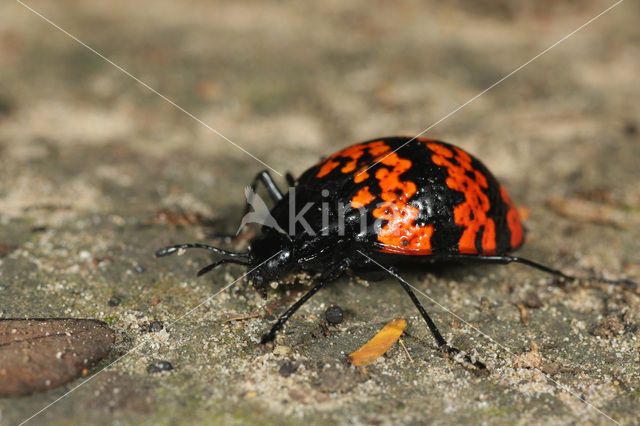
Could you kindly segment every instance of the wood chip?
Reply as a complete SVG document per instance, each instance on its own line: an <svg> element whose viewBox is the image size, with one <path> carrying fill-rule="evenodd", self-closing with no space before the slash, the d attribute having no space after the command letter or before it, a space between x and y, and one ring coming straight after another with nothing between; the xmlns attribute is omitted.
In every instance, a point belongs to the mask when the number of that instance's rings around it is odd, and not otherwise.
<svg viewBox="0 0 640 426"><path fill-rule="evenodd" d="M369 364L374 361L387 351L401 336L406 326L406 319L395 319L390 322L368 342L359 349L348 356L348 361L355 366L363 366Z"/></svg>
<svg viewBox="0 0 640 426"><path fill-rule="evenodd" d="M115 340L115 334L105 323L96 320L82 319L2 319L0 323L0 395L5 396L25 395L50 389L63 385L80 376L109 353Z"/></svg>
<svg viewBox="0 0 640 426"><path fill-rule="evenodd" d="M521 318L522 321L525 326L528 326L528 321L527 310L525 306L521 300L519 300L515 303L519 310L520 310Z"/></svg>

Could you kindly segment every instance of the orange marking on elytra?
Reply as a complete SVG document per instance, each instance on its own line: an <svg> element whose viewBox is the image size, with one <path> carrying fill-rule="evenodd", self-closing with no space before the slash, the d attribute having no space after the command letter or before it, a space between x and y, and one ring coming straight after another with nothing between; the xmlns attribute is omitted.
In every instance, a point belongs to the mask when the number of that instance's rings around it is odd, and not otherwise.
<svg viewBox="0 0 640 426"><path fill-rule="evenodd" d="M435 228L431 224L423 226L415 225L414 222L420 210L404 202L395 201L386 203L374 210L373 215L378 218L387 220L387 224L382 228L378 234L378 240L385 245L381 250L383 252L422 255L427 255L432 253L431 244L431 237Z"/></svg>
<svg viewBox="0 0 640 426"><path fill-rule="evenodd" d="M458 244L458 252L468 254L475 254L479 252L476 246L476 238L482 227L481 245L483 254L496 254L496 243L495 222L486 215L491 206L487 195L482 191L488 187L487 179L482 173L472 167L472 160L469 154L456 147L452 147L455 152L439 143L427 143L428 148L433 151L432 160L436 165L446 167L450 176L445 181L449 188L463 193L466 200L454 208L454 222L459 226L465 228ZM450 159L455 159L458 164L454 164Z"/></svg>
<svg viewBox="0 0 640 426"><path fill-rule="evenodd" d="M383 141L376 141L350 147L332 155L322 165L316 177L323 178L341 165L340 159L347 159L340 170L343 173L353 173L355 183L363 182L370 177L367 170L371 163L378 163L391 168L381 167L376 171L375 177L378 181L381 191L380 197L384 202L372 212L373 216L387 222L379 232L377 238L383 245L382 251L394 253L415 254L431 254L431 244L430 240L434 230L433 225L419 226L414 223L419 213L419 209L407 203L417 190L415 183L401 180L400 175L410 169L412 165L411 161L400 157ZM355 208L361 208L377 198L371 194L368 186L361 189L351 200L351 206ZM364 164L357 170L359 161L365 152L372 156L371 160Z"/></svg>
<svg viewBox="0 0 640 426"><path fill-rule="evenodd" d="M378 234L378 240L384 244L383 252L395 252L415 254L431 254L431 244L430 240L434 230L433 225L420 226L414 224L420 209L408 204L409 199L415 194L417 189L414 182L401 180L400 175L411 168L412 164L410 160L401 158L394 152L379 160L381 164L394 167L390 170L386 168L378 169L375 176L379 181L381 191L381 198L386 202L373 211L374 217L388 221Z"/></svg>
<svg viewBox="0 0 640 426"><path fill-rule="evenodd" d="M500 190L502 198L509 208L506 215L507 223L511 236L510 240L511 248L514 249L518 247L522 244L524 236L524 232L518 210L511 200L505 188L500 184Z"/></svg>
<svg viewBox="0 0 640 426"><path fill-rule="evenodd" d="M363 207L367 205L377 198L369 191L369 186L365 186L358 191L351 201L351 206L356 209Z"/></svg>
<svg viewBox="0 0 640 426"><path fill-rule="evenodd" d="M340 165L338 158L345 158L350 160L344 164L340 171L345 174L353 172L356 168L359 158L367 151L373 156L388 152L390 149L382 140L363 144L358 144L347 148L334 154L325 161L316 176L318 178L322 178L331 172ZM367 178L365 177L358 181L362 181Z"/></svg>

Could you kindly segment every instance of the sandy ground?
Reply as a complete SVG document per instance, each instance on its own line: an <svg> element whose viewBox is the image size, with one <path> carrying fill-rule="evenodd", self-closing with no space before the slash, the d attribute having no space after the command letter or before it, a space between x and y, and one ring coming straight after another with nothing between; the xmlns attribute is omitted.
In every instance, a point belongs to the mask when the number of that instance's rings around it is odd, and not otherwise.
<svg viewBox="0 0 640 426"><path fill-rule="evenodd" d="M474 351L489 365L491 375L479 375L443 358L408 298L394 281L363 283L347 276L321 292L291 320L275 351L256 347L257 339L301 288L270 294L271 315L262 308L266 302L241 281L213 299L217 291L243 274L241 266L229 266L196 280L193 273L209 261L205 253L155 260L153 250L169 243L206 239L206 232L237 229L245 185L264 166L20 5L12 1L0 4L0 312L3 317L68 317L101 319L117 330L117 345L110 357L87 375L92 379L30 421L34 424L300 424L369 424L462 423L515 424L636 423L640 413L639 296L632 291L602 285L558 284L543 274L523 267L476 266L402 272L409 281L494 340L489 340L425 299L424 304L455 346ZM299 174L323 156L354 142L387 135L415 135L612 4L604 1L520 2L417 2L275 2L137 1L31 1L29 5L278 171ZM460 145L483 160L505 184L518 204L528 209L528 242L519 253L577 274L640 279L640 183L639 102L640 31L638 3L628 0L425 134ZM365 370L347 366L344 358L394 317L407 318L406 351L397 346ZM20 423L83 382L81 378L67 387L31 397L0 399L0 425ZM332 303L345 309L345 322L323 334L320 319ZM206 220L184 226L161 220L162 209L202 216ZM527 309L528 325L523 324L517 301L537 296L540 308ZM146 371L155 360L171 361L175 370L157 375ZM144 332L155 319L166 324L163 332ZM253 319L223 322L226 318L255 312ZM540 368L523 368L522 355ZM539 350L525 356L533 341Z"/></svg>

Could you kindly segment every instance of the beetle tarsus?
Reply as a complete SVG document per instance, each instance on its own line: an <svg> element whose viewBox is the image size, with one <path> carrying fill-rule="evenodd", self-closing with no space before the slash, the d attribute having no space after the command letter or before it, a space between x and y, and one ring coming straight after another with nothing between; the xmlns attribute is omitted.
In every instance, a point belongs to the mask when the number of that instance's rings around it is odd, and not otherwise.
<svg viewBox="0 0 640 426"><path fill-rule="evenodd" d="M479 370L487 370L486 365L480 361L476 360L474 361L469 355L465 354L463 356L463 361L474 366ZM449 356L454 359L457 355L462 354L460 350L454 347L452 347L447 344L440 347L443 352Z"/></svg>
<svg viewBox="0 0 640 426"><path fill-rule="evenodd" d="M167 256L172 254L176 251L178 250L175 246L171 246L169 247L164 247L156 251L155 254L156 257L160 257Z"/></svg>
<svg viewBox="0 0 640 426"><path fill-rule="evenodd" d="M410 285L393 269L387 269L387 271L398 280L411 299L425 321L440 349L445 353L453 358L456 355L462 352L458 349L450 346L443 337L435 324L421 304L412 290ZM468 355L464 355L464 361L473 365L480 370L485 370L487 369L485 364L479 361L473 361Z"/></svg>
<svg viewBox="0 0 640 426"><path fill-rule="evenodd" d="M268 333L264 334L262 338L261 337L260 345L265 345L275 340L275 333L273 329Z"/></svg>

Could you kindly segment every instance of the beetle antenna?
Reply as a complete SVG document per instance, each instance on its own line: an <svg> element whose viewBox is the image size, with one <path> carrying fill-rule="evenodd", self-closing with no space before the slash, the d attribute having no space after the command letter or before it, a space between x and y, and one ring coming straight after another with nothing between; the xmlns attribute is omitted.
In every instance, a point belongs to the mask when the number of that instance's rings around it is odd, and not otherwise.
<svg viewBox="0 0 640 426"><path fill-rule="evenodd" d="M198 271L197 276L199 277L207 273L216 268L216 267L225 263L232 263L247 266L250 264L247 262L243 262L238 260L232 259L223 259L208 265Z"/></svg>
<svg viewBox="0 0 640 426"><path fill-rule="evenodd" d="M161 257L170 255L175 253L181 250L192 248L199 248L208 250L220 254L226 255L232 257L237 257L248 258L250 253L239 253L226 250L216 247L204 244L196 243L190 243L188 244L184 244L169 246L160 249L155 252L156 257Z"/></svg>

